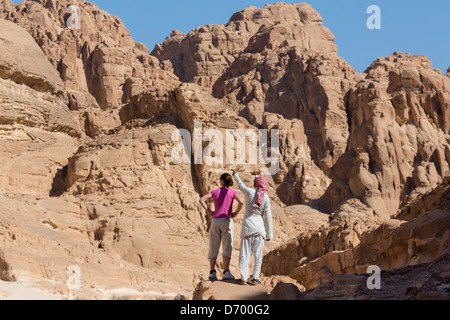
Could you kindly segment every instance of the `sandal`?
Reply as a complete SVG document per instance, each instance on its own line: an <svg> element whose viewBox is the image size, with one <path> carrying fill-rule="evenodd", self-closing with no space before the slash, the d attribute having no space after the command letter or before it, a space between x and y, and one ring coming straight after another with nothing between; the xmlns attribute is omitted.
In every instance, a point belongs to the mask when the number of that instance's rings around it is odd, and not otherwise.
<svg viewBox="0 0 450 320"><path fill-rule="evenodd" d="M246 286L247 284L247 282L242 280L243 279L239 279L238 281L237 279L237 283L242 286Z"/></svg>
<svg viewBox="0 0 450 320"><path fill-rule="evenodd" d="M261 285L261 281L260 280L256 280L254 279L248 282L248 284L252 286L254 286Z"/></svg>

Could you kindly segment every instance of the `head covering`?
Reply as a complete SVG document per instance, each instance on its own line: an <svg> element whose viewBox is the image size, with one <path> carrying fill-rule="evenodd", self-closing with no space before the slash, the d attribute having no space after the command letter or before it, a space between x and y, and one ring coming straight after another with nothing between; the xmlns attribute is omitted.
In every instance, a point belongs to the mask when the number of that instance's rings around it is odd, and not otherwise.
<svg viewBox="0 0 450 320"><path fill-rule="evenodd" d="M261 206L264 199L265 194L268 188L268 181L265 177L258 175L255 178L255 183L257 190L256 201L254 205L254 208L258 208Z"/></svg>

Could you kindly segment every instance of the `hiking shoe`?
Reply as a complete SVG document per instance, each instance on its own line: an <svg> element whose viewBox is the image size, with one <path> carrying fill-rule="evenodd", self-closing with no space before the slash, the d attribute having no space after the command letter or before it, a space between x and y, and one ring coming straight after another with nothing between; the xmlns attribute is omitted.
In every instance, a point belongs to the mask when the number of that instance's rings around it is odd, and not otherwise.
<svg viewBox="0 0 450 320"><path fill-rule="evenodd" d="M241 279L237 280L237 283L242 286L246 286L247 284L247 282Z"/></svg>
<svg viewBox="0 0 450 320"><path fill-rule="evenodd" d="M235 280L236 278L232 275L230 271L226 271L223 276L223 280Z"/></svg>
<svg viewBox="0 0 450 320"><path fill-rule="evenodd" d="M256 286L261 284L261 281L259 280L254 279L248 282L248 284L252 286Z"/></svg>
<svg viewBox="0 0 450 320"><path fill-rule="evenodd" d="M217 276L217 272L215 271L213 272L211 272L209 276L209 280L212 281L216 281L218 280Z"/></svg>

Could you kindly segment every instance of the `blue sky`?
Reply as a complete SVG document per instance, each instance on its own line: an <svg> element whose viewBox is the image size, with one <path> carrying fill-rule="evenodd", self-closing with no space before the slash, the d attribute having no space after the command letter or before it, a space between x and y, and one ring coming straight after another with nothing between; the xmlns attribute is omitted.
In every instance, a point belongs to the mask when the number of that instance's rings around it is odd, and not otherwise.
<svg viewBox="0 0 450 320"><path fill-rule="evenodd" d="M395 51L399 51L425 55L431 59L435 68L439 68L445 73L450 64L450 20L447 16L450 12L450 0L432 0L426 1L410 0L310 0L308 2L320 13L324 20L324 24L331 30L336 37L336 42L339 48L339 55L346 59L352 66L360 72L364 71L375 59L391 54ZM192 1L180 0L167 0L163 1L155 0L93 0L99 7L122 19L136 41L144 42L152 51L155 44L162 42L174 28L186 33L196 27L207 24L222 24L227 22L233 13L251 5L261 7L268 3L274 3L278 1L256 0L196 0ZM377 5L381 8L382 30L369 30L366 26L366 22L370 15L366 13L369 5ZM290 3L302 1L283 1Z"/></svg>

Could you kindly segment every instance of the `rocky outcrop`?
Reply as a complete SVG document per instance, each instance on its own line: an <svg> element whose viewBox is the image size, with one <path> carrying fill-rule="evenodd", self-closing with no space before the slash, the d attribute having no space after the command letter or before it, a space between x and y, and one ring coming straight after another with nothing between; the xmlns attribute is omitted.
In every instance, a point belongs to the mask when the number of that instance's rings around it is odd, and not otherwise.
<svg viewBox="0 0 450 320"><path fill-rule="evenodd" d="M371 290L366 286L371 275L363 273L359 274L342 274L334 275L329 282L325 282L313 289L306 291L299 284L295 284L289 281L279 281L273 288L261 286L257 287L241 287L233 283L225 282L205 282L199 283L194 294L194 300L276 300L280 301L311 300L428 300L450 300L448 291L450 276L450 262L448 254L431 263L426 263L388 271L383 271L380 275L381 283L381 290Z"/></svg>
<svg viewBox="0 0 450 320"><path fill-rule="evenodd" d="M214 88L215 95L219 97L225 97L232 103L237 103L242 106L242 113L246 115L251 123L262 124L264 112L277 113L288 119L301 119L305 128L305 133L311 153L311 158L326 174L345 151L349 131L345 109L344 97L352 82L358 75L345 61L337 57L337 53L329 52L320 53L306 50L300 46L296 47L287 47L270 49L263 47L261 52L246 52L241 55L222 78L217 81Z"/></svg>
<svg viewBox="0 0 450 320"><path fill-rule="evenodd" d="M348 129L343 97L358 74L343 60L338 57L334 37L323 25L320 15L307 4L277 4L266 6L262 9L250 7L234 15L226 25L210 25L193 30L187 36L176 32L151 53L161 61L162 66L178 75L181 81L194 82L206 87L212 87L214 97L225 99L226 103L256 127L283 127L294 134L294 140L289 136L285 142L286 147L281 150L283 161L280 172L275 178L279 186L277 191L285 204L297 204L316 200L322 196L330 182L326 175L329 169L345 151Z"/></svg>
<svg viewBox="0 0 450 320"><path fill-rule="evenodd" d="M321 203L321 209L330 213L338 209L344 201L350 198L357 198L373 209L376 216L382 219L387 219L395 214L400 206L411 194L424 193L440 184L449 168L449 161L446 154L449 144L447 130L448 114L447 97L450 83L446 78L432 70L430 60L421 56L411 56L397 53L392 56L377 60L367 71L367 79L358 83L348 94L348 109L351 122L351 130L347 152L334 167L331 177L333 182L323 197ZM349 163L353 164L349 171Z"/></svg>
<svg viewBox="0 0 450 320"><path fill-rule="evenodd" d="M151 54L159 59L164 69L174 72L181 81L195 83L207 87L212 87L216 81L234 61L248 46L253 36L259 32L264 33L265 44L283 40L299 41L306 48L321 51L336 50L336 46L329 40L334 40L334 36L322 24L322 20L318 13L307 4L284 4L279 3L272 5L268 5L261 9L252 6L234 14L226 25L208 25L197 28L185 35L175 29L167 40L159 45L157 45ZM253 40L253 46L264 45ZM295 36L302 34L301 39Z"/></svg>
<svg viewBox="0 0 450 320"><path fill-rule="evenodd" d="M308 290L313 290L309 295L299 297L299 299L347 299L360 298L359 291L365 288L365 282L368 277L364 276L369 266L376 265L388 273L395 270L428 263L441 265L435 270L442 271L442 263L435 261L448 261L443 265L448 265L450 225L448 187L448 177L444 182L431 192L405 207L396 218L406 220L389 220L380 224L376 220L353 216L335 216L330 226L325 225L321 229L307 232L264 256L263 273L267 277L287 275L296 280ZM378 295L371 295L363 290L367 296L382 298ZM410 274L408 281L414 281L414 275ZM401 298L397 294L389 298ZM284 292L279 288L278 296ZM361 286L364 279L364 288Z"/></svg>
<svg viewBox="0 0 450 320"><path fill-rule="evenodd" d="M161 65L177 74L182 81L198 83L211 88L215 97L222 98L253 125L265 127L268 114L277 114L302 126L305 150L311 156L294 162L292 153L283 157L289 159L277 177L278 193L285 204L304 203L322 197L320 208L329 213L336 212L341 206L358 201L369 209L369 216L379 219L389 219L411 193L423 193L439 184L449 167L445 152L447 145L447 98L448 86L444 77L431 68L430 60L422 56L411 56L397 52L392 56L379 59L362 75L358 74L342 59L338 57L334 39L323 26L321 18L312 8L305 4L284 6L277 4L258 9L251 7L236 15L225 26L210 25L193 30L187 35L175 32L151 53L161 61ZM410 112L407 121L400 115L405 109L400 104L403 95L417 95L419 108ZM308 195L308 187L298 178L303 175L318 177L314 184L315 196ZM246 31L240 33L241 42L235 41L229 30L241 30L240 19L247 19ZM408 70L417 70L418 79L416 87L408 85ZM215 56L227 59L218 64ZM429 116L430 122L416 122ZM289 14L281 14L285 8L291 9ZM347 163L352 163L352 170L348 170Z"/></svg>
<svg viewBox="0 0 450 320"><path fill-rule="evenodd" d="M0 17L10 20L23 27L31 34L60 76L67 91L66 95L71 110L82 110L73 114L79 120L81 129L89 136L95 137L114 128L112 124L120 124L117 111L112 113L108 110L118 109L135 95L147 88L155 86L169 87L171 82L176 82L175 76L160 69L158 60L148 54L148 49L142 44L134 41L120 19L113 17L93 4L85 1L55 1L49 0L25 1L15 6L8 0L4 0L0 9ZM67 10L71 4L79 7L82 13L80 29L68 28L67 24L70 14ZM108 117L99 116L99 109L109 112ZM92 128L94 122L95 129Z"/></svg>
<svg viewBox="0 0 450 320"><path fill-rule="evenodd" d="M2 195L0 209L0 243L1 247L0 264L3 280L11 281L15 280L29 282L40 288L74 299L110 299L115 295L133 296L137 298L165 298L173 298L180 287L167 277L167 269L163 270L155 266L145 268L129 262L121 257L116 251L100 249L98 244L102 234L102 224L92 219L81 201L72 197L66 198L48 198L40 200L29 196L8 196ZM71 289L66 286L72 274L68 270L77 271L81 281L80 288ZM129 236L122 230L123 224L118 221L118 236L122 236L125 244ZM127 221L132 224L125 229L129 230L143 224L144 219L134 216L139 222ZM137 236L129 239L130 247L139 241ZM98 214L105 220L110 218L101 215L108 210L108 206L102 211L98 210ZM164 222L158 225L162 233L167 226ZM5 278L4 261L7 265ZM159 259L155 254L155 262ZM186 284L191 285L189 279Z"/></svg>
<svg viewBox="0 0 450 320"><path fill-rule="evenodd" d="M276 286L270 293L268 300L279 301L287 301L302 300L303 296L302 291L299 290L298 286L292 283L279 282Z"/></svg>
<svg viewBox="0 0 450 320"><path fill-rule="evenodd" d="M214 96L224 98L254 125L263 126L265 112L281 114L286 119L301 119L305 132L312 159L326 173L345 151L348 134L347 117L345 111L344 96L358 75L344 60L338 57L333 35L323 25L321 16L308 4L279 4L268 5L261 9L250 7L234 15L226 25L210 25L198 28L185 35L176 32L152 52L161 62L164 67L178 75L181 81L195 82L207 87L212 87Z"/></svg>
<svg viewBox="0 0 450 320"><path fill-rule="evenodd" d="M442 184L428 193L411 202L406 204L400 211L396 218L403 220L410 221L420 216L431 210L436 209L445 210L450 208L450 177L447 176Z"/></svg>
<svg viewBox="0 0 450 320"><path fill-rule="evenodd" d="M66 181L67 193L81 198L92 220L98 222L100 236L97 240L100 247L117 253L128 262L153 269L155 256L160 256L160 269L168 269L182 255L186 261L204 259L203 253L207 251L207 234L209 223L198 203L199 194L205 194L217 187L218 179L222 173L229 170L230 164L211 166L206 163L195 165L173 163L172 152L178 142L172 140L172 134L179 129L160 120L169 119L194 134L193 123L203 122L203 132L212 128L219 130L224 134L226 129L232 128L246 130L251 127L241 118L229 111L220 100L213 98L201 87L191 84L183 84L177 89L164 94L145 92L137 99L138 107L133 103L122 108L121 117L124 122L124 128L117 130L111 136L97 139L93 142L80 148L69 161ZM271 250L291 238L300 230L313 229L327 222L328 216L306 206L283 209L277 195L275 182L271 181L268 192L271 197L275 228L279 229L275 240L266 247ZM261 166L248 164L242 167L242 179L250 186L252 177L248 172L259 172ZM133 228L133 233L129 232L129 224L123 224L137 216L144 217L149 222ZM176 250L184 250L185 245L179 247L179 243L191 241L191 245L200 248L189 257ZM159 225L164 221L174 227L174 234L165 227L159 226L160 232L149 235L152 225ZM192 275L184 274L194 269L190 261L189 266L177 272L179 279L192 279ZM242 217L236 218L236 239L239 235ZM236 240L233 262L237 264L239 244ZM169 250L160 243L171 243ZM108 198L108 207L102 204ZM167 233L172 235L164 242Z"/></svg>
<svg viewBox="0 0 450 320"><path fill-rule="evenodd" d="M238 284L234 282L224 282L218 281L214 282L206 281L198 284L195 291L193 296L193 300L210 300L212 301L217 300L240 301L259 301L266 300L268 296L267 288L263 286L255 286L257 287L248 286L242 287Z"/></svg>
<svg viewBox="0 0 450 320"><path fill-rule="evenodd" d="M71 109L78 109L93 106L99 106L103 109L118 108L131 97L147 86L154 85L153 81L161 79L172 79L171 75L158 70L155 60L148 55L148 50L143 44L133 41L129 32L120 19L113 17L92 3L81 1L62 1L41 0L37 1L27 1L17 5L14 12L6 12L5 17L21 25L33 36L53 65L60 73L69 93ZM80 30L67 28L68 10L70 5L75 5L80 8L82 15Z"/></svg>
<svg viewBox="0 0 450 320"><path fill-rule="evenodd" d="M295 239L291 240L279 247L264 256L262 272L265 276L288 275L296 268L315 260L331 252L349 250L353 249L360 245L363 234L371 230L376 229L378 225L372 221L363 221L353 220L349 222L334 223L333 225L326 224L307 230L306 228L302 230L302 234Z"/></svg>
<svg viewBox="0 0 450 320"><path fill-rule="evenodd" d="M355 297L355 291L349 290L343 287L339 288L335 284L330 288L330 284L348 277L338 275L365 274L369 265L376 265L387 271L425 263L432 263L449 253L449 213L448 208L444 210L437 209L408 222L393 220L386 222L378 228L367 229L359 234L358 240L340 248L336 247L323 251L323 248L327 246L317 237L325 232L301 237L297 240L271 252L265 256L263 266L263 274L268 276L288 274L309 290L317 287L319 291L326 287L329 291L334 290L336 295L347 293L346 299ZM330 241L328 245L335 245L336 241L332 242L332 235L337 231L332 229L327 231L327 237ZM351 231L348 227L339 236L340 240ZM359 290L361 286L361 281L354 283ZM362 277L350 278L358 281Z"/></svg>
<svg viewBox="0 0 450 320"><path fill-rule="evenodd" d="M0 191L10 193L38 194L48 196L53 188L54 178L60 169L67 164L67 160L76 150L77 141L73 139L81 136L81 130L69 111L67 98L63 83L34 40L26 31L14 23L0 19L0 160L2 171L0 175Z"/></svg>
<svg viewBox="0 0 450 320"><path fill-rule="evenodd" d="M68 110L64 86L61 80L31 36L24 29L11 22L0 19L0 79L1 83L0 90L1 99L0 120L1 125L23 125L29 127L41 128L48 131L64 132L72 136L80 136L80 131Z"/></svg>
<svg viewBox="0 0 450 320"><path fill-rule="evenodd" d="M450 274L449 256L447 255L432 263L413 266L384 272L380 273L382 290L369 290L367 287L367 282L370 276L366 274L340 275L333 276L331 281L321 284L316 288L305 293L295 290L294 286L280 285L270 294L269 299L279 300L279 298L288 297L292 300L449 300L450 297L448 293Z"/></svg>
<svg viewBox="0 0 450 320"><path fill-rule="evenodd" d="M406 224L396 220L384 223L381 227L371 232L367 232L361 239L361 244L354 249L331 252L317 259L294 269L289 275L301 283L308 289L312 289L321 283L329 281L333 275L342 274L364 273L370 265L377 265L383 270L397 269L422 263L430 263L449 252L450 211L435 210Z"/></svg>
<svg viewBox="0 0 450 320"><path fill-rule="evenodd" d="M225 101L214 98L202 87L191 84L183 84L174 90L167 90L159 89L146 91L139 95L132 98L131 102L122 108L120 115L123 124L132 125L138 122L147 123L162 121L169 121L176 124L181 128L189 130L190 134L194 138L194 123L202 123L204 133L209 129L218 129L225 138L228 130L240 130L244 132L251 130L258 132L259 128L249 124L247 120L234 112ZM302 121L296 119L292 120L287 120L277 114L265 113L263 128L270 134L273 128L279 130L280 142L280 149L279 170L273 177L277 197L284 203L298 204L318 200L331 182L314 163L309 154L309 148ZM218 175L220 171L227 170L226 148L222 148L223 156L220 164L213 167L204 165L194 166L201 184L201 190L204 192L210 189L211 183L202 182L204 173L212 170ZM245 161L248 165L240 164L241 171L255 172L259 173L262 166ZM236 162L233 158L232 164Z"/></svg>
<svg viewBox="0 0 450 320"><path fill-rule="evenodd" d="M319 294L329 294L329 287L350 288L353 295L362 276L346 275L365 272L368 264L378 264L386 271L432 261L448 253L448 175L450 159L449 76L440 74L426 57L399 53L377 60L361 75L339 57L332 33L324 26L320 15L307 4L273 4L262 8L250 7L233 15L227 24L202 26L185 35L176 30L150 54L145 46L134 41L122 22L87 1L26 0L16 6L8 0L0 0L0 163L3 169L0 175L0 267L1 280L34 279L59 294L68 295L66 283L68 266L79 266L84 289L76 293L81 297L103 298L120 288L130 288L132 297L171 298L189 299L195 286L197 299L264 299L273 287L272 299L308 298L299 292L319 286ZM200 122L202 134L211 129L225 137L228 130L267 130L268 138L279 129L279 170L268 178L276 238L265 246L263 287L236 290L235 284L205 282L209 220L198 203L198 197L217 187L219 175L236 169L249 186L265 164L227 162L221 146L212 150L212 137L190 145L188 160L205 151L219 163L180 163L171 156L181 142L171 140L183 127L193 138ZM80 30L66 27L68 5L78 5L83 13ZM235 243L231 269L238 271L239 240ZM242 215L235 220L235 239L239 239Z"/></svg>

